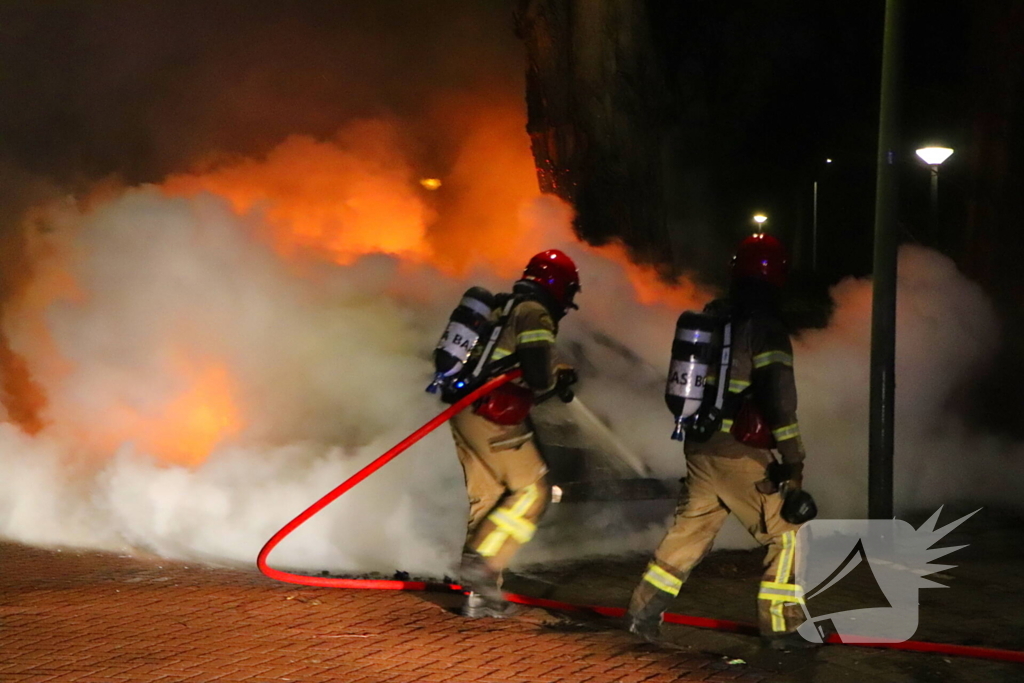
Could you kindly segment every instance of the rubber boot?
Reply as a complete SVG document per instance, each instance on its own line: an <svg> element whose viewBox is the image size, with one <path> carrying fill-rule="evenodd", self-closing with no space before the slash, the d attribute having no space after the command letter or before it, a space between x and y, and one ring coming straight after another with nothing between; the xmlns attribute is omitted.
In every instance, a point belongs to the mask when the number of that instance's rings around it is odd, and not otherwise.
<svg viewBox="0 0 1024 683"><path fill-rule="evenodd" d="M767 647L773 650L780 651L789 651L809 649L819 647L822 643L809 641L796 631L770 636L762 636L762 643Z"/></svg>
<svg viewBox="0 0 1024 683"><path fill-rule="evenodd" d="M639 594L646 591L639 590L634 593L627 616L628 631L651 643L658 643L661 639L661 625L663 621L663 615L673 598L660 590L646 597Z"/></svg>
<svg viewBox="0 0 1024 683"><path fill-rule="evenodd" d="M499 574L489 567L479 554L471 552L463 553L461 572L463 587L470 590L461 613L468 618L494 617L499 618L514 616L516 609L505 600L502 592L499 587Z"/></svg>

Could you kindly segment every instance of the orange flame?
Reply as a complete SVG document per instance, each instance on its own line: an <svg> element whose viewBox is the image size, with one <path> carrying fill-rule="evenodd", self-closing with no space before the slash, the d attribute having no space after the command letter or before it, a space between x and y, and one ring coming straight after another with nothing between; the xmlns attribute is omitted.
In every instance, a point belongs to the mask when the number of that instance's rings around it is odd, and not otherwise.
<svg viewBox="0 0 1024 683"><path fill-rule="evenodd" d="M559 219L538 224L528 218L530 206L541 197L521 104L513 99L461 97L439 106L434 116L460 135L457 150L445 175L439 178L415 172L393 124L379 121L359 122L341 131L333 140L320 142L300 135L288 138L262 160L229 159L189 175L171 176L161 187L170 195L189 195L206 191L226 198L238 214L261 210L271 225L270 239L278 253L290 258L309 252L343 265L363 255L377 253L395 255L408 262L428 263L453 276L483 266L503 277L515 277L532 254L572 238L567 210ZM686 307L706 298L689 280L674 284L665 281L653 267L633 265L622 246L613 245L596 250L624 267L641 303Z"/></svg>
<svg viewBox="0 0 1024 683"><path fill-rule="evenodd" d="M191 386L169 404L148 435L148 446L165 459L182 464L196 464L203 461L215 446L242 429L243 423L233 399L232 385L226 366L211 364L202 367L194 377Z"/></svg>
<svg viewBox="0 0 1024 683"><path fill-rule="evenodd" d="M399 257L403 263L429 264L454 276L482 266L503 277L515 277L531 254L571 239L571 210L552 198L543 205L520 102L464 99L445 103L435 115L459 135L457 150L444 173L434 176L435 169L414 168L393 123L377 121L359 122L341 131L333 140L319 141L303 136L290 136L262 159L223 159L193 173L169 177L161 187L168 195L191 195L205 191L224 197L239 215L258 213L269 228L262 234L280 255L291 260L312 256L345 265L366 254L387 254ZM229 373L223 365L207 365L191 378L191 388L167 405L163 415L145 425L143 445L177 463L194 463L202 459L217 443L241 430L243 423L232 400ZM664 280L653 267L634 265L621 244L591 249L622 266L640 304L692 308L709 298L688 280L674 285Z"/></svg>
<svg viewBox="0 0 1024 683"><path fill-rule="evenodd" d="M622 266L633 289L638 302L644 306L663 305L681 310L701 308L711 297L710 293L697 286L693 281L683 278L668 282L654 267L632 262L626 250L621 244L613 243L600 248L601 253Z"/></svg>
<svg viewBox="0 0 1024 683"><path fill-rule="evenodd" d="M175 365L174 376L183 388L157 406L148 409L124 404L106 410L102 423L86 425L78 437L82 441L93 444L103 451L112 452L125 442L133 442L138 450L169 463L190 466L203 462L215 447L242 430L245 424L234 398L234 388L227 366L217 363L205 363L198 365L180 360Z"/></svg>
<svg viewBox="0 0 1024 683"><path fill-rule="evenodd" d="M271 239L280 254L290 256L305 250L317 252L338 263L344 265L367 253L386 253L420 260L426 256L425 230L433 215L415 189L412 171L396 151L393 127L381 122L368 122L349 127L334 141L320 142L305 136L290 136L262 160L233 160L202 173L168 177L162 188L170 195L190 195L206 191L228 199L236 213L262 212L271 228Z"/></svg>

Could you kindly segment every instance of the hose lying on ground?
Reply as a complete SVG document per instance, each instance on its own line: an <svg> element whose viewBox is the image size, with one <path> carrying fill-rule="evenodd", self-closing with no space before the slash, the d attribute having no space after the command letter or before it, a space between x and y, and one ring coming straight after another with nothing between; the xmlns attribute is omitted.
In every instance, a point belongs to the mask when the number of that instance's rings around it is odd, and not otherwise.
<svg viewBox="0 0 1024 683"><path fill-rule="evenodd" d="M316 587L416 591L435 591L462 592L461 587L455 584L392 580L352 579L296 574L272 568L267 563L268 556L280 542L318 512L371 475L477 399L507 382L519 377L521 371L515 370L492 379L440 413L396 445L321 498L282 528L269 539L258 554L257 566L264 575L283 582ZM877 648L922 652L1024 663L1024 652L989 648L915 641L888 643L843 643L841 635L833 634L825 641L832 644L847 644ZM514 594L505 594L511 602L553 610L586 612L607 617L621 617L626 613L623 608L571 604L557 601ZM753 635L759 633L756 626L740 622L670 613L665 613L664 620L668 623Z"/></svg>

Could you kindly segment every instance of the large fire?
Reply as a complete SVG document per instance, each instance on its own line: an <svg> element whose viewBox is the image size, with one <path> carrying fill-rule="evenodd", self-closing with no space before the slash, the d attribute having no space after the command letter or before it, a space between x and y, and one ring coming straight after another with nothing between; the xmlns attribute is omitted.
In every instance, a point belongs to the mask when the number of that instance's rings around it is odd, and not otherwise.
<svg viewBox="0 0 1024 683"><path fill-rule="evenodd" d="M161 186L169 195L192 195L205 191L227 198L239 214L260 213L270 225L270 238L279 254L296 259L311 253L345 266L364 254L383 253L435 266L451 275L461 275L468 268L483 265L505 276L514 274L533 251L544 248L546 235L528 234L520 212L540 194L522 113L517 102L504 104L460 99L461 108L445 107L436 115L461 132L460 144L443 177L426 176L435 169L415 169L409 161L410 151L402 146L402 132L394 122L364 121L348 126L328 141L299 136L290 137L261 159L209 160L201 171L169 177Z"/></svg>
<svg viewBox="0 0 1024 683"><path fill-rule="evenodd" d="M388 254L410 264L426 264L455 277L486 270L505 279L514 278L532 253L569 240L569 209L552 198L541 199L520 102L466 101L439 109L438 118L449 123L453 151L426 164L408 145L409 133L393 121L362 121L346 127L329 141L302 136L289 137L261 158L212 158L190 173L170 176L159 188L170 197L209 193L223 198L252 231L251 238L267 241L288 264L315 261L346 265L367 254ZM99 425L90 420L82 440L110 451L127 442L172 464L200 464L215 447L243 433L247 423L227 358L189 356L183 349L169 365L169 388L156 403L120 402L104 415ZM586 248L623 267L634 290L632 299L646 305L663 304L676 308L692 306L704 296L691 283L669 284L652 268L633 265L623 247ZM539 221L532 213L544 202L562 212L557 220ZM172 348L180 346L174 338L163 341ZM583 272L584 293L588 276Z"/></svg>
<svg viewBox="0 0 1024 683"><path fill-rule="evenodd" d="M122 444L129 443L139 452L156 456L165 462L189 466L200 464L217 445L238 434L245 425L236 401L233 383L226 365L214 362L194 363L181 356L172 365L173 384L164 400L145 407L126 404L108 407L101 424L88 424L85 433L78 434L79 440L107 452L115 452Z"/></svg>
<svg viewBox="0 0 1024 683"><path fill-rule="evenodd" d="M347 264L365 253L382 253L417 259L426 258L425 230L434 217L413 183L413 171L395 152L394 129L382 122L366 122L351 127L333 141L319 141L300 135L285 140L262 160L244 159L227 161L204 172L170 177L162 186L168 194L189 195L204 191L225 197L239 214L260 211L269 225L273 242L280 253L290 257L302 251L315 251L340 264Z"/></svg>
<svg viewBox="0 0 1024 683"><path fill-rule="evenodd" d="M147 432L148 445L151 449L180 464L198 464L221 442L238 433L244 425L234 399L231 380L227 368L219 364L208 364L197 369L183 368L183 376L190 378L187 388L167 405L162 415Z"/></svg>

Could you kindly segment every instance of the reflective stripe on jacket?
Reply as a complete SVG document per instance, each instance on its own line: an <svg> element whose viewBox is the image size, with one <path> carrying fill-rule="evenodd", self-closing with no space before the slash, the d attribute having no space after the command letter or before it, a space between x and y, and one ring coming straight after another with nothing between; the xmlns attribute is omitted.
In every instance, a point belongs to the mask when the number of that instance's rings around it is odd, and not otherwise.
<svg viewBox="0 0 1024 683"><path fill-rule="evenodd" d="M524 379L523 383L539 394L554 387L556 378L553 346L557 329L551 315L541 303L531 300L525 300L515 306L510 313L508 320L499 337L491 358L497 360L519 351L520 366L523 371Z"/></svg>

